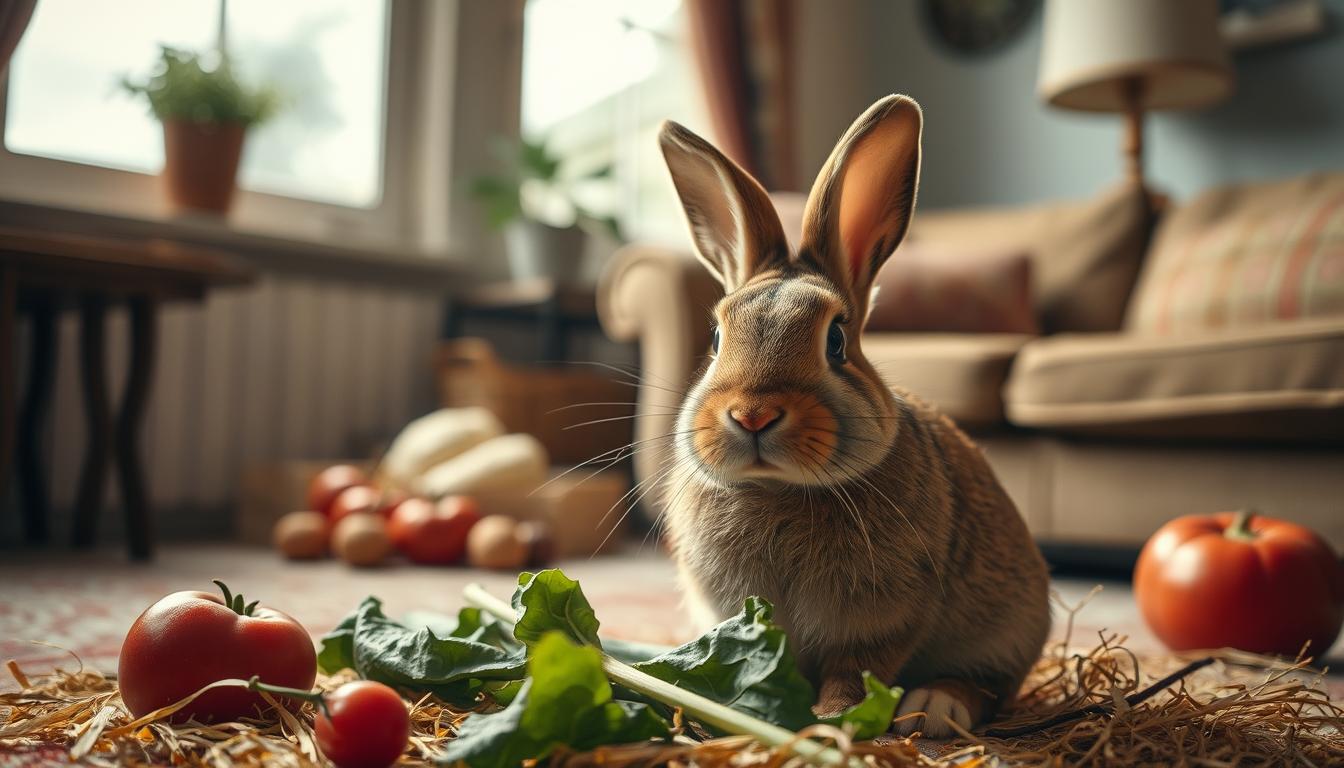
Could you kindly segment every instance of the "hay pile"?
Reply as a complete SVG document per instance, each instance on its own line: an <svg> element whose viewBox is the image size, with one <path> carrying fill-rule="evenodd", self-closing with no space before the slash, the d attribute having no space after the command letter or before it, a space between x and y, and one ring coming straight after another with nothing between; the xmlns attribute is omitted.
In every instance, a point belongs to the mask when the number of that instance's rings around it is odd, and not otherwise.
<svg viewBox="0 0 1344 768"><path fill-rule="evenodd" d="M1048 648L1027 682L1017 707L989 728L946 744L892 738L853 744L842 731L817 725L802 734L832 741L842 751L875 768L910 766L1195 764L1200 765L1344 765L1344 708L1325 694L1321 673L1306 665L1230 651L1198 660L1177 656L1141 658L1124 648L1125 637L1103 634L1089 650L1076 650L1070 642L1077 607L1067 608L1065 640ZM206 726L134 721L122 706L114 681L93 670L60 671L33 680L11 662L10 671L23 690L0 696L0 750L23 765L24 755L50 757L57 748L63 757L100 765L325 766L313 741L311 704L295 715L284 712L280 718ZM738 736L697 742L686 728L669 742L604 748L585 753L558 752L549 763L574 768L644 766L781 766L797 760ZM452 709L428 697L414 703L412 745L401 765L427 765L469 712ZM347 678L323 677L318 686L331 690Z"/></svg>

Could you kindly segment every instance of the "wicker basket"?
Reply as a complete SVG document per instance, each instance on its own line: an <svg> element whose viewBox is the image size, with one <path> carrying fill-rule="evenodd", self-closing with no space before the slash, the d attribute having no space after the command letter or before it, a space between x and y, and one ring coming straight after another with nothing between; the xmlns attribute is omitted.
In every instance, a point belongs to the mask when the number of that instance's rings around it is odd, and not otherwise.
<svg viewBox="0 0 1344 768"><path fill-rule="evenodd" d="M626 445L632 442L635 389L633 380L625 380L621 374L590 366L515 366L501 362L487 341L476 338L460 338L442 342L437 350L435 367L440 403L445 407L482 406L494 412L509 432L525 432L538 438L546 448L553 464L576 464Z"/></svg>

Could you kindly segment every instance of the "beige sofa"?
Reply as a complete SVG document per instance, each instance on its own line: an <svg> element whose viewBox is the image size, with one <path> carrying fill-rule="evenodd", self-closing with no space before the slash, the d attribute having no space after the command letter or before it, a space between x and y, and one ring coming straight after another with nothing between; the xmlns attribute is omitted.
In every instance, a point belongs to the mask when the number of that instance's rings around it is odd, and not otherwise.
<svg viewBox="0 0 1344 768"><path fill-rule="evenodd" d="M1336 252L1344 260L1344 174L1212 191L1186 206L1168 206L1159 218L1142 189L1121 185L1090 201L1015 209L916 213L909 239L951 244L1011 246L1029 250L1034 269L1033 301L1045 335L865 332L864 351L889 380L933 400L977 438L1038 540L1056 552L1115 554L1123 563L1161 523L1179 515L1250 507L1311 526L1344 550L1344 277L1322 259ZM603 276L598 305L605 331L614 339L639 341L643 377L635 439L650 441L670 432L679 394L702 361L709 343L709 308L722 292L687 251L632 244L620 252ZM1280 294L1289 297L1299 316L1282 320L1253 278L1267 259ZM638 479L650 478L662 457L654 441L634 458ZM1303 287L1300 302L1284 288L1292 275ZM796 200L779 206L790 231Z"/></svg>

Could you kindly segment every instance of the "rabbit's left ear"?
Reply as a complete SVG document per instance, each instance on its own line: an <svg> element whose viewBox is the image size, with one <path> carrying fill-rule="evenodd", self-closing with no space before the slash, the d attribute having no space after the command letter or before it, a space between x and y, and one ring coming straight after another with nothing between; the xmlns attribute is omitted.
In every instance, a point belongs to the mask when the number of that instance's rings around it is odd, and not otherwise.
<svg viewBox="0 0 1344 768"><path fill-rule="evenodd" d="M875 274L904 238L913 212L920 168L922 115L919 105L906 96L892 95L878 101L854 122L837 144L811 189L804 217L799 260L821 269L841 286L852 289L855 300L866 304Z"/></svg>

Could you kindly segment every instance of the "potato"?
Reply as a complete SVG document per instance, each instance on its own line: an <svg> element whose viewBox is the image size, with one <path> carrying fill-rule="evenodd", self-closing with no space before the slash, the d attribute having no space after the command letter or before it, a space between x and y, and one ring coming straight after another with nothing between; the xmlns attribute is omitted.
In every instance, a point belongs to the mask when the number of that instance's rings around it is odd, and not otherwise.
<svg viewBox="0 0 1344 768"><path fill-rule="evenodd" d="M525 566L529 556L529 545L518 535L519 524L512 518L501 515L491 515L483 518L472 527L467 537L467 561L472 567L500 570L515 570Z"/></svg>
<svg viewBox="0 0 1344 768"><path fill-rule="evenodd" d="M306 511L294 511L286 514L277 520L273 529L273 543L286 559L315 559L327 556L329 549L329 534L325 517L320 512Z"/></svg>
<svg viewBox="0 0 1344 768"><path fill-rule="evenodd" d="M346 562L355 566L372 566L380 564L392 551L392 547L383 518L379 514L364 512L356 512L345 517L337 523L332 535L332 546L337 555Z"/></svg>

